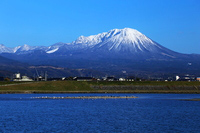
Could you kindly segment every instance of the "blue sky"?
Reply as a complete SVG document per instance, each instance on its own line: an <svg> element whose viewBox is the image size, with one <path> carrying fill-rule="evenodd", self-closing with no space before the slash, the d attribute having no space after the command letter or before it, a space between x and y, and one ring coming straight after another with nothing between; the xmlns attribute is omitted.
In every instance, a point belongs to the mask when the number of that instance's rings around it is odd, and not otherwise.
<svg viewBox="0 0 200 133"><path fill-rule="evenodd" d="M73 41L81 35L87 36L109 31L110 30L116 28L121 29L127 27L136 29L158 43L172 50L183 53L196 53L200 54L200 0L0 0L0 44L10 47L27 44L32 46L36 46L40 45L44 46L48 46L58 42L62 42L69 43Z"/></svg>

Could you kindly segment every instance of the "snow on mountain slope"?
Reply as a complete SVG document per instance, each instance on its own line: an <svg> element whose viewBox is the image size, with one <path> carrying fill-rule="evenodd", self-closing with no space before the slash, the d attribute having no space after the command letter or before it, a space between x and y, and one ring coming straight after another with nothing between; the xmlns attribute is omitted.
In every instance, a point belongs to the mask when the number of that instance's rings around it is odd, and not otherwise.
<svg viewBox="0 0 200 133"><path fill-rule="evenodd" d="M92 35L87 37L83 36L80 36L79 38L72 42L72 45L79 45L79 47L91 47L97 44L102 42L104 37L106 34L106 32L96 35Z"/></svg>
<svg viewBox="0 0 200 133"><path fill-rule="evenodd" d="M87 36L89 37L80 36L76 41L72 42L72 45L77 46L83 48L91 49L91 51L106 51L122 52L130 52L134 54L135 53L143 53L147 52L158 53L169 52L169 50L163 47L150 39L143 34L138 31L134 29L129 28L125 28L123 29L114 29L107 32L102 33L97 35Z"/></svg>
<svg viewBox="0 0 200 133"><path fill-rule="evenodd" d="M13 49L11 48L9 48L5 46L2 44L0 44L0 53L13 53Z"/></svg>
<svg viewBox="0 0 200 133"><path fill-rule="evenodd" d="M74 49L74 47L69 43L64 43L61 42L54 44L50 46L46 49L46 53L49 54L58 53L56 54L61 54L61 55L66 53L66 51L68 51L72 49Z"/></svg>
<svg viewBox="0 0 200 133"><path fill-rule="evenodd" d="M13 48L13 52L16 53L18 50L19 48L20 50L21 46L16 46L18 47Z"/></svg>
<svg viewBox="0 0 200 133"><path fill-rule="evenodd" d="M50 54L55 52L60 48L56 48L51 50L50 50L46 52L46 53Z"/></svg>
<svg viewBox="0 0 200 133"><path fill-rule="evenodd" d="M152 51L152 53L155 49L156 48L162 48L160 47L150 39L138 31L133 29L127 28L123 28L125 29L115 29L111 30L105 35L104 40L103 42L98 45L99 48L104 47L110 51L112 50L115 51L128 51L134 52Z"/></svg>
<svg viewBox="0 0 200 133"><path fill-rule="evenodd" d="M46 51L48 51L53 50L58 48L59 50L59 48L64 46L67 45L68 45L68 43L64 43L60 42L61 43L57 43L52 45L48 47Z"/></svg>
<svg viewBox="0 0 200 133"><path fill-rule="evenodd" d="M153 45L153 41L138 31L134 29L126 28L122 29L115 29L111 30L107 33L105 37L107 38L105 39L111 41L115 43L115 45L126 44L132 44L139 45L141 44L145 46L147 44L152 43Z"/></svg>
<svg viewBox="0 0 200 133"><path fill-rule="evenodd" d="M24 46L19 47L17 51L19 52L20 51L29 51L37 49L42 49L44 47L40 46L30 46L26 44L22 45Z"/></svg>
<svg viewBox="0 0 200 133"><path fill-rule="evenodd" d="M36 46L31 46L24 44L26 45L16 47L12 49L7 48L4 46L0 45L0 53L5 52L10 53L23 54L32 53L37 50L42 51L44 51L42 53L52 54L61 55L59 56L66 55L70 55L74 53L79 53L79 56L82 52L83 56L92 52L94 53L109 54L107 53L112 54L117 53L121 54L125 53L126 55L130 54L135 55L135 54L139 55L140 54L143 56L152 55L154 56L155 54L168 57L168 58L172 57L174 58L176 57L176 53L162 46L145 36L145 35L134 29L129 28L126 28L122 29L115 29L95 35L87 36L89 37L81 36L76 39L76 40L71 43L57 43L48 47Z"/></svg>
<svg viewBox="0 0 200 133"><path fill-rule="evenodd" d="M12 48L5 47L4 45L0 44L0 53L16 53L18 51L28 51L32 49L32 47L25 44L26 45L20 46L19 46Z"/></svg>
<svg viewBox="0 0 200 133"><path fill-rule="evenodd" d="M49 48L45 46L30 46L26 44L22 45L24 46L19 46L14 48L14 53L19 54L23 54L32 53L32 52L40 50L41 51L45 51Z"/></svg>
<svg viewBox="0 0 200 133"><path fill-rule="evenodd" d="M33 50L35 48L26 44L24 44L24 45L18 48L17 51L26 51Z"/></svg>

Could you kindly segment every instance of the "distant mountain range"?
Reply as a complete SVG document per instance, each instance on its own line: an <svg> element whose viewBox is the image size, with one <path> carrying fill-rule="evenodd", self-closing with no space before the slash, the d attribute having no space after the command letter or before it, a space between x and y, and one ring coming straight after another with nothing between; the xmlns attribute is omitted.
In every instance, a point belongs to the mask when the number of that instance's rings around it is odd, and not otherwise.
<svg viewBox="0 0 200 133"><path fill-rule="evenodd" d="M44 76L44 72L45 74L47 71L48 77L49 78L67 77L82 76L93 76L97 77L99 76L103 76L106 74L104 73L99 71L88 69L72 69L60 67L48 66L40 66L42 65L33 66L26 63L23 63L10 59L0 56L0 77L5 77L12 78L13 74L16 73L20 72L23 75L27 75L31 77L37 77L37 71L39 75Z"/></svg>
<svg viewBox="0 0 200 133"><path fill-rule="evenodd" d="M74 69L90 69L108 74L109 75L143 75L150 76L168 74L193 74L200 75L200 55L196 54L182 54L168 49L164 47L147 37L143 34L136 30L129 28L122 29L114 29L107 32L101 33L97 35L87 36L89 37L81 36L71 43L57 43L48 47L44 46L30 46L26 45L20 46L13 48L9 48L1 44L0 47L0 55L10 59L29 64L30 65L44 65L62 67L66 67Z"/></svg>

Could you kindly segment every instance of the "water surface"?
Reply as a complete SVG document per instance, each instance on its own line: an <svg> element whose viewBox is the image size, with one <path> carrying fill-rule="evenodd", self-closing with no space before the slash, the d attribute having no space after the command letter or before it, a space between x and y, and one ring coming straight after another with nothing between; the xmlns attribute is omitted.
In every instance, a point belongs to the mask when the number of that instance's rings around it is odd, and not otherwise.
<svg viewBox="0 0 200 133"><path fill-rule="evenodd" d="M200 112L199 114L200 106L200 101L183 101L178 99L183 99L200 98L200 94L0 94L0 132L200 132ZM31 97L38 97L42 96L51 96L49 97L58 96L56 97L67 96L137 96L140 98L134 99L34 99Z"/></svg>

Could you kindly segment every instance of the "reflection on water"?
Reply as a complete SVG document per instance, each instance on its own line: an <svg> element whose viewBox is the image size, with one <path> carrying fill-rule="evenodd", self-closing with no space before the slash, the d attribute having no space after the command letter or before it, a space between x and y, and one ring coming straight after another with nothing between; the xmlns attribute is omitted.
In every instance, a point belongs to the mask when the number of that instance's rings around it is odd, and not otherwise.
<svg viewBox="0 0 200 133"><path fill-rule="evenodd" d="M182 101L177 99L183 99L200 98L200 94L0 94L0 132L200 132L199 125L200 117L199 108L200 102L198 101ZM137 96L137 99L31 99L31 97L41 97L43 96L55 97L78 96Z"/></svg>

